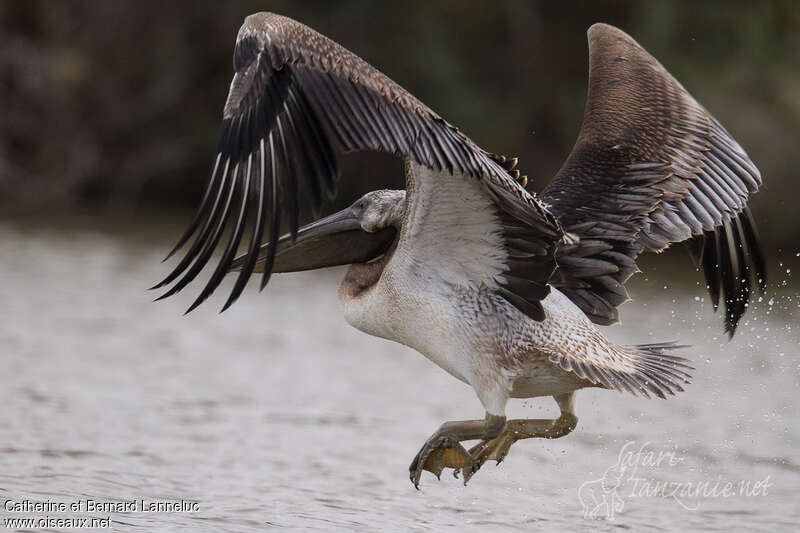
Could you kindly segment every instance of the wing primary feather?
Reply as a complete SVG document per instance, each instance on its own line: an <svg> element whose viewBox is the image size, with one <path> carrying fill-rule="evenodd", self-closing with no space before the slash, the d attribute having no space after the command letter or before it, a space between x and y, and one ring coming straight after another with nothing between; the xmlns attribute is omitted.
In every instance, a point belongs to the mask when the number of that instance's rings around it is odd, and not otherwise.
<svg viewBox="0 0 800 533"><path fill-rule="evenodd" d="M188 314L209 297L220 283L228 269L225 263L229 264L236 250L241 233L241 223L246 211L246 199L243 199L239 216L234 225L234 229L225 250L207 283L200 294L185 312L184 315ZM226 209L221 218L213 241L213 245L209 247L206 260L198 262L198 273L209 260L231 219L230 214L230 207L233 199L242 186L239 177L240 164L238 162L233 169L231 189Z"/></svg>
<svg viewBox="0 0 800 533"><path fill-rule="evenodd" d="M321 184L324 180L319 160L321 156L316 150L315 144L305 126L302 115L303 111L299 107L292 91L287 100L287 109L285 114L287 131L289 138L294 139L297 148L292 151L294 166L301 176L297 176L294 181L294 205L289 205L290 229L297 226L299 205L297 201L297 189L298 183L301 178L307 183L312 200L312 207L316 213L321 205ZM292 234L292 240L296 239L296 229Z"/></svg>
<svg viewBox="0 0 800 533"><path fill-rule="evenodd" d="M286 144L287 136L284 131L283 122L280 115L276 118L277 134L280 145L279 150L282 155L281 160L285 184L283 188L283 195L286 201L290 230L292 241L296 240L298 227L298 206L297 197L298 193L297 174L305 172L304 164L296 158L291 157ZM290 138L296 142L298 141L297 135L290 129ZM283 116L288 116L288 108Z"/></svg>
<svg viewBox="0 0 800 533"><path fill-rule="evenodd" d="M208 236L212 230L218 213L220 202L226 191L227 179L230 163L230 159L226 159L221 176L221 182L216 195L215 200L205 221L204 226L190 249L175 268L159 283L152 288L154 289L163 287L175 280L178 276L188 268L194 259L203 249L208 240ZM170 292L156 299L158 301L178 291Z"/></svg>
<svg viewBox="0 0 800 533"><path fill-rule="evenodd" d="M314 133L306 115L307 109L303 109L298 103L292 91L290 93L288 101L291 109L296 110L296 113L289 113L287 122L289 127L294 129L297 135L299 147L295 152L298 159L305 159L305 166L310 169L303 177L307 186L311 202L312 211L315 217L319 214L322 204L322 188L328 178L324 177L327 171L323 144Z"/></svg>
<svg viewBox="0 0 800 533"><path fill-rule="evenodd" d="M253 181L251 196L256 199L257 205L254 223L245 261L238 275L233 289L228 299L222 309L223 312L238 299L253 271L258 258L258 251L264 226L264 200L262 192L264 187L263 156L263 148L256 152L257 165L262 170L253 174L252 161L253 153L248 158L247 172ZM258 143L263 147L263 138Z"/></svg>
<svg viewBox="0 0 800 533"><path fill-rule="evenodd" d="M715 312L718 308L721 291L721 266L719 257L721 252L720 237L717 232L706 232L705 237L706 243L703 255L703 267L711 300Z"/></svg>
<svg viewBox="0 0 800 533"><path fill-rule="evenodd" d="M194 219L190 224L188 228L181 237L178 242L162 261L163 262L167 261L176 251L180 249L197 229L205 215L207 214L206 210L211 197L212 190L215 188L217 173L222 156L222 154L218 153L211 173L209 181ZM160 284L149 289L154 289L164 285Z"/></svg>
<svg viewBox="0 0 800 533"><path fill-rule="evenodd" d="M740 286L736 298L736 315L735 319L737 324L745 312L750 298L751 287L750 286L750 278L752 271L749 260L750 255L748 249L746 239L739 217L734 217L730 223L735 239L735 249L740 270L739 277Z"/></svg>
<svg viewBox="0 0 800 533"><path fill-rule="evenodd" d="M245 114L242 113L237 115L231 122L230 129L231 127L231 134L228 145L226 147L232 161L236 162L238 164L240 160L241 146L242 123L245 118Z"/></svg>
<svg viewBox="0 0 800 533"><path fill-rule="evenodd" d="M758 284L761 294L765 292L767 283L766 264L760 245L760 240L749 207L745 207L739 218L742 224L746 240L748 244L748 250L751 256L754 269L754 277Z"/></svg>
<svg viewBox="0 0 800 533"><path fill-rule="evenodd" d="M204 301L214 292L230 269L230 265L238 249L242 236L246 220L251 197L249 193L250 187L250 166L248 162L247 172L234 184L239 191L239 195L241 199L241 205L234 225L232 234L224 251L215 269L206 285L199 295L186 312L187 314L197 307ZM235 169L234 174L236 177L238 169Z"/></svg>
<svg viewBox="0 0 800 533"><path fill-rule="evenodd" d="M298 107L302 109L301 117L310 138L314 140L315 154L319 159L315 158L321 166L321 170L319 174L323 179L329 198L333 200L336 190L336 180L338 176L338 168L335 156L330 143L322 134L324 131L322 124L313 107L308 100L303 91L296 92Z"/></svg>
<svg viewBox="0 0 800 533"><path fill-rule="evenodd" d="M736 252L732 248L732 237L729 225L725 223L719 230L721 250L720 261L723 294L723 298L725 306L725 332L732 336L735 325L734 309L736 296L738 285L738 265Z"/></svg>
<svg viewBox="0 0 800 533"><path fill-rule="evenodd" d="M276 244L280 229L279 225L280 219L280 205L278 199L278 195L277 162L275 154L275 147L274 136L271 132L269 139L270 169L269 177L266 181L266 199L268 214L270 218L269 237L264 268L260 284L260 290L263 290L270 278L274 262L276 251Z"/></svg>
<svg viewBox="0 0 800 533"><path fill-rule="evenodd" d="M192 281L207 263L217 245L226 225L229 211L235 189L234 184L236 176L232 176L230 180L226 182L225 192L227 195L224 205L220 210L218 206L217 212L213 216L215 228L205 241L203 248L189 269L177 283L159 299L165 298L174 294L183 289L186 285ZM235 171L239 164L234 167Z"/></svg>

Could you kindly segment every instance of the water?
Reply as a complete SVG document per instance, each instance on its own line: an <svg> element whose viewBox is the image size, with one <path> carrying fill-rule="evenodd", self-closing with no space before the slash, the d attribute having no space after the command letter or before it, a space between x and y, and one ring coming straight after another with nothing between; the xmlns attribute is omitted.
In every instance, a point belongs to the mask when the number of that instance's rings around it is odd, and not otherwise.
<svg viewBox="0 0 800 533"><path fill-rule="evenodd" d="M303 531L499 531L648 529L662 531L748 529L770 531L795 528L800 515L797 491L800 486L800 434L795 401L800 380L800 296L784 273L774 273L788 284L752 308L733 343L725 342L719 315L712 314L701 290L693 285L640 276L632 291L637 300L623 307L623 326L606 330L614 340L630 343L678 339L694 345L687 353L696 363L695 379L686 392L667 401L639 399L611 391L589 390L579 393L577 431L561 440L518 442L502 465L486 464L466 488L446 472L439 482L426 471L419 493L409 483L406 467L424 440L442 421L482 416L481 407L471 390L410 349L361 334L344 324L335 294L341 270L278 276L263 294L253 284L237 304L221 316L222 294L187 317L181 316L198 290L155 305L145 289L167 271L159 260L179 231L175 223L153 220L130 231L71 224L43 225L7 221L0 226L1 303L0 350L3 378L0 393L0 500L87 504L85 500L197 503L195 512L0 512L3 517L106 517L117 530L262 531L270 526ZM548 418L557 415L554 401L544 398L510 403L510 417ZM596 510L601 519L585 519L579 493L593 490L612 505ZM721 492L729 481L735 494Z"/></svg>

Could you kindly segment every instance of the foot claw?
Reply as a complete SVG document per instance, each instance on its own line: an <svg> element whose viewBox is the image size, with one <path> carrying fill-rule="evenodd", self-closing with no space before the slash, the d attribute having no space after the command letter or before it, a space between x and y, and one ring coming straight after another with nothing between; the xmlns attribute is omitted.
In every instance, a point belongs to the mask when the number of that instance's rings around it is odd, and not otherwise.
<svg viewBox="0 0 800 533"><path fill-rule="evenodd" d="M441 479L441 473L445 467L456 468L473 464L472 459L469 454L458 441L446 435L434 434L423 446L412 462L409 468L411 481L418 490L423 469L429 471Z"/></svg>
<svg viewBox="0 0 800 533"><path fill-rule="evenodd" d="M503 462L508 452L508 448L506 450L496 456L496 464L498 465L502 462ZM510 445L509 443L509 447L510 449Z"/></svg>
<svg viewBox="0 0 800 533"><path fill-rule="evenodd" d="M463 478L463 482L464 486L466 486L468 482L475 473L476 471L477 473L477 467L476 469L470 468L466 468L464 469Z"/></svg>

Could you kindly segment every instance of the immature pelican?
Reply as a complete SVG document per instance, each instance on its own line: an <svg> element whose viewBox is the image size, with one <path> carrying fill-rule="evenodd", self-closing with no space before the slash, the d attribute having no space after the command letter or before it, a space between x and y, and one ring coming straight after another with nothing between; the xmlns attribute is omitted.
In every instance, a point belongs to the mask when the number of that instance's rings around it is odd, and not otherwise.
<svg viewBox="0 0 800 533"><path fill-rule="evenodd" d="M190 311L206 299L232 269L239 273L223 311L238 298L252 272L262 272L261 289L273 273L351 264L338 292L347 322L362 331L411 346L474 389L486 412L485 419L444 423L425 443L410 465L410 478L417 488L423 469L438 475L448 466L468 480L487 459L502 460L515 440L534 437L558 438L576 427L575 391L593 386L661 397L680 391L690 376L687 361L670 353L674 343L621 346L608 341L594 324L608 325L618 321L617 307L629 299L623 284L637 269L634 259L644 251L659 252L676 242L686 241L695 263L703 269L715 309L723 296L726 329L732 336L749 300L752 279L764 290L765 269L747 199L761 185L760 173L737 142L661 65L624 32L602 23L589 28L590 69L588 99L579 138L563 167L540 196L527 192L514 160L490 154L394 82L349 51L301 23L270 13L249 15L239 32L234 52L234 74L224 112L218 153L197 215L173 252L197 234L186 255L158 288L178 280L162 298L182 290L210 260L228 226L232 226L217 267ZM344 210L298 229L298 181L303 180L316 214L324 194L333 195L339 153L366 150L388 152L404 159L406 191L373 190ZM558 420L505 420L507 399L553 395L562 412ZM246 230L246 253L234 259ZM481 442L467 451L460 443L477 439ZM283 218L290 232L279 238Z"/></svg>

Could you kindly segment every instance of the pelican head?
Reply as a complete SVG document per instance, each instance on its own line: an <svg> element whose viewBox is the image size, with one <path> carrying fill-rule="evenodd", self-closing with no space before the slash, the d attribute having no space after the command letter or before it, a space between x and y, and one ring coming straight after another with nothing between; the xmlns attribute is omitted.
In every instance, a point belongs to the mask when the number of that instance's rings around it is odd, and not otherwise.
<svg viewBox="0 0 800 533"><path fill-rule="evenodd" d="M347 208L300 228L293 240L291 233L283 235L278 241L273 272L295 272L349 264L353 266L348 274L367 271L372 272L371 285L377 280L386 261L382 260L393 247L400 229L405 206L406 193L402 190L378 190L367 193ZM263 271L268 243L262 245L255 272ZM236 259L232 265L233 270L240 268L244 260L243 256ZM363 264L364 270L357 269Z"/></svg>
<svg viewBox="0 0 800 533"><path fill-rule="evenodd" d="M357 219L361 227L365 232L374 233L390 227L399 230L405 207L405 190L376 190L366 194L348 208Z"/></svg>

